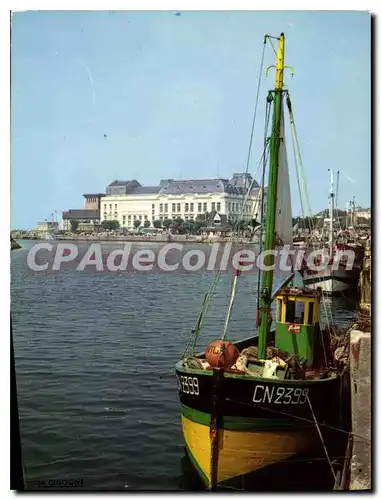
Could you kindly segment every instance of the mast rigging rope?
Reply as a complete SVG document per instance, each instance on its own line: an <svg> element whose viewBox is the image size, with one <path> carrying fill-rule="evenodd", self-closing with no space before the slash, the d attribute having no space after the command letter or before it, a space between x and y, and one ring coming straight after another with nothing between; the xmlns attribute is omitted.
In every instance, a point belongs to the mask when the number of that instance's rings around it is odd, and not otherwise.
<svg viewBox="0 0 381 500"><path fill-rule="evenodd" d="M263 67L264 61L264 57L267 37L265 37L264 40L261 59L259 76L256 95L254 111L252 124L250 138L249 142L249 146L246 164L245 174L249 173L248 172L251 154L252 144L255 125L258 105L260 87L262 79Z"/></svg>
<svg viewBox="0 0 381 500"><path fill-rule="evenodd" d="M191 343L192 336L194 336L193 344L190 353L194 354L198 337L201 331L206 313L208 309L210 302L218 283L221 274L221 270L217 271L208 291L205 295L203 300L202 309L199 315L196 327L192 330L185 349L182 355L183 358L188 354ZM263 46L260 64L259 76L256 94L254 110L247 157L245 173L247 175L249 167L251 155L254 131L255 127L260 89L262 79L266 42L269 37L265 36ZM245 207L255 179L255 175L244 200L243 207ZM267 144L265 147L258 165L257 172L262 161L265 161ZM237 218L233 227L234 231L237 227L242 217L242 213Z"/></svg>
<svg viewBox="0 0 381 500"><path fill-rule="evenodd" d="M317 250L318 243L314 238L312 234L313 229L312 222L312 212L307 193L307 190L303 164L296 127L292 106L290 94L287 91L287 97L286 101L289 114L290 125L293 147L294 158L296 169L296 173L302 213L304 218L307 219L308 228L312 237L311 241L313 249ZM327 304L327 300L321 300L322 303L327 323L329 327L334 324L333 317L331 308ZM321 278L317 278L313 276L314 283L317 284L323 281ZM324 356L327 363L326 351L323 341L324 351ZM323 292L323 298L328 297L322 286ZM320 324L320 332L322 329L322 324Z"/></svg>

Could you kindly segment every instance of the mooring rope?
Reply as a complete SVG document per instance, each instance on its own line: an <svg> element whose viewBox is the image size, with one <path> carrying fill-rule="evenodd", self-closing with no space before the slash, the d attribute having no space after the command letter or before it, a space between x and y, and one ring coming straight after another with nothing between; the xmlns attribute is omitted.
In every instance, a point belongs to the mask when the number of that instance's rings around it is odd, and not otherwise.
<svg viewBox="0 0 381 500"><path fill-rule="evenodd" d="M331 462L322 434L311 404L308 394L307 396L307 401L309 405L317 431L321 440L323 447L325 453L333 476L334 480L336 480L336 475Z"/></svg>
<svg viewBox="0 0 381 500"><path fill-rule="evenodd" d="M226 398L226 400L237 404L240 404L251 407L256 406L261 409L273 413L279 414L299 420L307 422L311 424L315 424L313 420L303 417L298 416L285 412L278 410L274 410L270 408L257 404L253 405L254 404L247 403L229 398ZM371 444L371 440L365 437L330 425L319 422L320 427L325 427L348 435L351 434L359 439L360 439L370 446Z"/></svg>

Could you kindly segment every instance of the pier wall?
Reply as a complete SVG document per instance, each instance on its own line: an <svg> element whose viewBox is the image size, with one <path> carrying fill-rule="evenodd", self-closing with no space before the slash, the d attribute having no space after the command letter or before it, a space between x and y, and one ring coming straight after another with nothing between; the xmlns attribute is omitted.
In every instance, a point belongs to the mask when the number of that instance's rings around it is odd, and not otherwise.
<svg viewBox="0 0 381 500"><path fill-rule="evenodd" d="M350 349L352 417L353 447L352 452L350 490L366 490L371 488L371 337L370 332L365 332L358 330L351 330L350 335Z"/></svg>
<svg viewBox="0 0 381 500"><path fill-rule="evenodd" d="M351 384L352 419L353 446L350 473L350 490L371 490L371 255L370 240L365 253L363 268L360 281L360 310L358 316L357 323L350 332L350 362Z"/></svg>

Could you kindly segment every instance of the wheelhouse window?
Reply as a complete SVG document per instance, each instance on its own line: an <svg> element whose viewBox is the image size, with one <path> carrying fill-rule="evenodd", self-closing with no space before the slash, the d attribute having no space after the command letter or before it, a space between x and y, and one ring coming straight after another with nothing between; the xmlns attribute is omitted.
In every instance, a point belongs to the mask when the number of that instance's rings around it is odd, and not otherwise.
<svg viewBox="0 0 381 500"><path fill-rule="evenodd" d="M304 322L305 302L303 301L295 301L295 320L294 322L299 324L303 324Z"/></svg>
<svg viewBox="0 0 381 500"><path fill-rule="evenodd" d="M282 306L282 300L278 298L277 303L276 316L276 320L277 322L281 322Z"/></svg>
<svg viewBox="0 0 381 500"><path fill-rule="evenodd" d="M295 319L295 301L288 301L286 304L286 323L293 323Z"/></svg>
<svg viewBox="0 0 381 500"><path fill-rule="evenodd" d="M313 302L310 302L308 308L308 324L311 325L313 324L314 313L314 309L315 305Z"/></svg>

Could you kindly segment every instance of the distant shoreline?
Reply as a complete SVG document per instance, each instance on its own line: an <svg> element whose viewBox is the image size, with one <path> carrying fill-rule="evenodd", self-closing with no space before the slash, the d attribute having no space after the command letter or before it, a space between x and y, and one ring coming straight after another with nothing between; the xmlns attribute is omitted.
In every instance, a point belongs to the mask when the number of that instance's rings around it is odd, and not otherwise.
<svg viewBox="0 0 381 500"><path fill-rule="evenodd" d="M34 238L22 236L17 238L18 240L33 241L45 241L54 244L54 242L69 241L75 241L108 242L140 242L163 243L177 242L193 244L200 243L200 244L219 243L232 243L236 244L243 243L249 244L254 242L247 238L211 236L187 235L172 235L143 236L127 235L115 236L117 235L104 236L106 235L98 236L72 235L68 236L60 236L53 238Z"/></svg>

